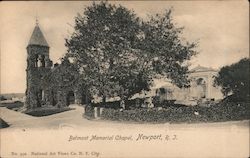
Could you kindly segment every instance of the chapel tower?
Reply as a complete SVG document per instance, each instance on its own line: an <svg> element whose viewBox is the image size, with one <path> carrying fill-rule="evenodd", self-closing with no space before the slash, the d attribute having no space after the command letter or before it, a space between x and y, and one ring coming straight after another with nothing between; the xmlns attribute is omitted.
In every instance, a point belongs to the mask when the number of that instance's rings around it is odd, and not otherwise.
<svg viewBox="0 0 250 158"><path fill-rule="evenodd" d="M36 21L36 25L34 29L28 44L27 48L27 59L26 80L27 84L26 95L26 106L29 108L33 108L40 107L46 103L47 102L46 93L46 85L43 84L43 77L49 72L50 72L52 66L52 62L49 57L49 46L37 22Z"/></svg>

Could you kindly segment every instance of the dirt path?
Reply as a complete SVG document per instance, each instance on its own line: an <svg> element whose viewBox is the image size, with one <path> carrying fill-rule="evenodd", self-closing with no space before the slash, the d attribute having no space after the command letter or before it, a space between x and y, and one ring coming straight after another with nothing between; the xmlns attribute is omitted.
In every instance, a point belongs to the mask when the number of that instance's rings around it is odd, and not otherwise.
<svg viewBox="0 0 250 158"><path fill-rule="evenodd" d="M24 122L31 122L35 120L36 120L36 118L32 116L28 115L22 113L7 109L6 107L0 107L0 117L12 127L18 126L18 125L23 123Z"/></svg>
<svg viewBox="0 0 250 158"><path fill-rule="evenodd" d="M125 157L129 154L130 157L138 157L143 155L146 157L156 157L158 152L158 157L166 156L171 157L244 157L249 154L249 120L211 123L183 124L146 124L106 121L100 120L88 120L82 117L84 111L83 107L77 106L72 106L76 109L48 116L40 117L35 117L17 112L1 107L1 116L11 127L0 129L0 140L2 147L0 153L5 157L11 157L11 153L15 148L15 152L20 153L24 151L36 151L43 152L52 150L51 145L47 145L53 143L53 149L56 153L62 149L68 152L90 151L97 151L101 153L102 157ZM69 141L70 136L77 136L82 137L87 136L92 137L93 135L100 136L119 136L132 137L133 141L128 142L124 141ZM154 135L162 135L163 139L166 136L172 137L176 136L176 141L160 141L136 140L141 135L149 136Z"/></svg>
<svg viewBox="0 0 250 158"><path fill-rule="evenodd" d="M79 106L70 106L75 109L73 110L72 110L56 114L42 117L36 117L32 116L19 112L14 111L6 108L7 107L0 107L0 114L1 118L7 122L10 126L9 128L20 128L44 127L48 127L57 128L64 125L67 125L67 122L72 123L73 123L78 120L83 120L82 115L83 111L84 113L84 108Z"/></svg>

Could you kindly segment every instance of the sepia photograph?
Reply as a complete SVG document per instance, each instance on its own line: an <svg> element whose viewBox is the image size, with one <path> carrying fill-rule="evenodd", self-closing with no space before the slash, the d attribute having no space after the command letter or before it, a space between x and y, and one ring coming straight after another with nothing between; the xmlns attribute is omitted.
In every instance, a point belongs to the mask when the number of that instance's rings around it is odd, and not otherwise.
<svg viewBox="0 0 250 158"><path fill-rule="evenodd" d="M250 139L249 135L250 111L249 79L250 75L249 42L249 2L245 0L200 1L192 0L141 1L128 0L107 1L1 1L0 6L0 121L0 158L7 158L152 158L250 158Z"/></svg>

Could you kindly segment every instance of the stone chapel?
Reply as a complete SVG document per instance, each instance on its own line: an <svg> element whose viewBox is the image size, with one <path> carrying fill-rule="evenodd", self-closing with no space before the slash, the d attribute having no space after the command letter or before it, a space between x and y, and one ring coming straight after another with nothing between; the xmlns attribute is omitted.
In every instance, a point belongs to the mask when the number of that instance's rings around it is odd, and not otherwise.
<svg viewBox="0 0 250 158"><path fill-rule="evenodd" d="M66 60L59 64L54 64L50 59L50 54L49 50L50 48L40 28L37 22L32 34L27 47L27 55L26 84L27 84L25 105L27 109L47 106L64 107L74 103L79 104L84 104L87 97L86 97L83 85L80 85L78 81L77 74L78 72L70 62Z"/></svg>

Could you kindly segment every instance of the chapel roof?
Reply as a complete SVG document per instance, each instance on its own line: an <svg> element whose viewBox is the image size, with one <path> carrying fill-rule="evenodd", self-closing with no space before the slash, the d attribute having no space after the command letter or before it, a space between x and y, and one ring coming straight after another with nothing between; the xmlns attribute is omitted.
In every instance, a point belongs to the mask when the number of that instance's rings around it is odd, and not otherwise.
<svg viewBox="0 0 250 158"><path fill-rule="evenodd" d="M190 70L190 73L195 72L203 72L214 71L218 71L214 69L209 67L206 67L198 65L198 66Z"/></svg>
<svg viewBox="0 0 250 158"><path fill-rule="evenodd" d="M36 45L49 47L49 46L40 28L38 24L37 23L34 29L28 44L28 46L31 45Z"/></svg>

